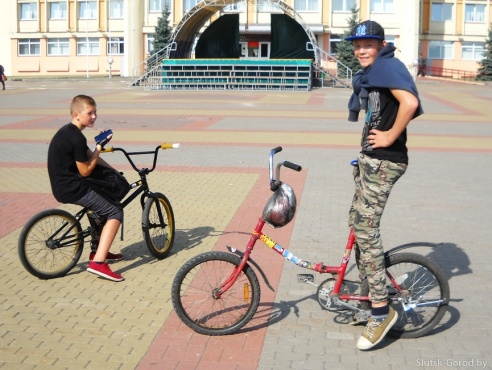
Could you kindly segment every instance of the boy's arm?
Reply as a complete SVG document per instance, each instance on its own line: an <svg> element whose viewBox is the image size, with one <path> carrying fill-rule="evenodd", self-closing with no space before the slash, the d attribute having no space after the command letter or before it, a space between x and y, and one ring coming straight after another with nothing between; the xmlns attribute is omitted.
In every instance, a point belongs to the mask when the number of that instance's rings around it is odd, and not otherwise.
<svg viewBox="0 0 492 370"><path fill-rule="evenodd" d="M100 157L100 150L96 147L95 151L88 149L87 151L88 161L84 162L76 161L77 168L80 174L84 177L86 177L90 175L96 166L96 163L106 167L115 169Z"/></svg>
<svg viewBox="0 0 492 370"><path fill-rule="evenodd" d="M382 131L375 129L371 130L368 136L368 140L373 148L382 148L391 146L405 129L413 117L419 105L419 102L416 96L406 90L390 89L391 93L399 101L399 108L393 127L387 131Z"/></svg>

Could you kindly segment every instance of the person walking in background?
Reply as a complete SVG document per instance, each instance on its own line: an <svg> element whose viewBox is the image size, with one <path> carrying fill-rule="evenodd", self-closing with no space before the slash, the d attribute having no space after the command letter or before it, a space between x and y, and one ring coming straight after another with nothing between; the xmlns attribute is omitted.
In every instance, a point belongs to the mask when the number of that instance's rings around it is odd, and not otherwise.
<svg viewBox="0 0 492 370"><path fill-rule="evenodd" d="M422 75L422 77L425 77L426 73L426 59L422 56L424 55L420 54L418 60L418 71L417 76Z"/></svg>
<svg viewBox="0 0 492 370"><path fill-rule="evenodd" d="M5 90L5 82L7 79L6 75L4 73L5 71L3 66L1 64L0 66L0 78L2 85L2 90Z"/></svg>
<svg viewBox="0 0 492 370"><path fill-rule="evenodd" d="M353 41L354 53L362 68L353 78L353 93L349 102L349 121L356 122L361 108L366 111L361 143L362 148L358 156L358 163L354 168L355 192L349 212L349 227L353 228L355 239L355 255L361 281L367 278L371 305L371 316L363 333L357 343L357 348L361 350L371 349L381 341L398 319L398 314L388 303L384 251L380 233L380 220L393 185L405 173L408 163L406 140L406 128L410 121L423 113L414 81L408 70L402 62L394 57L395 48L393 44L385 42L384 28L376 22L368 20L358 24L344 40Z"/></svg>

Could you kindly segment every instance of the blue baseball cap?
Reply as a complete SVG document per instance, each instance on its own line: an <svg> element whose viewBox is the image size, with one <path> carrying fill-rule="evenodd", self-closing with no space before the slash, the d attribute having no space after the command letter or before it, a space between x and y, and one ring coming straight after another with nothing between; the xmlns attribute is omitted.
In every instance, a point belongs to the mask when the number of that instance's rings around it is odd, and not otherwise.
<svg viewBox="0 0 492 370"><path fill-rule="evenodd" d="M349 36L344 39L350 41L358 39L374 39L383 40L385 39L384 30L382 26L378 23L370 20L365 20L367 21L362 22L353 28Z"/></svg>

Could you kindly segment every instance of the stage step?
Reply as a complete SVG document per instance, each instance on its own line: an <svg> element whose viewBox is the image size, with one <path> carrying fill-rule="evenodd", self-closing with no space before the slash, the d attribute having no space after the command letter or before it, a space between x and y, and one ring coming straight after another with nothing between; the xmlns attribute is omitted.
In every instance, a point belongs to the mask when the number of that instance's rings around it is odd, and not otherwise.
<svg viewBox="0 0 492 370"><path fill-rule="evenodd" d="M159 69L145 81L144 86L146 90L200 90L204 89L211 90L270 90L309 91L312 86L312 60L272 60L210 59L165 59Z"/></svg>

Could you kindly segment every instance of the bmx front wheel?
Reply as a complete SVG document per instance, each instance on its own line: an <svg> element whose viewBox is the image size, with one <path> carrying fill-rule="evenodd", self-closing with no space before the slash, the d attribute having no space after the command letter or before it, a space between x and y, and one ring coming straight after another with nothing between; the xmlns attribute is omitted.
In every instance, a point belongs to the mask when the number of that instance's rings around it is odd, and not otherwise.
<svg viewBox="0 0 492 370"><path fill-rule="evenodd" d="M21 232L18 243L18 253L21 262L28 272L37 277L43 279L48 279L57 278L66 275L77 263L80 258L83 248L84 240L80 223L75 218L72 214L60 209L49 209L41 212L33 216L26 224Z"/></svg>
<svg viewBox="0 0 492 370"><path fill-rule="evenodd" d="M178 316L185 324L198 333L214 336L231 334L237 332L252 319L258 307L260 298L260 286L256 275L250 266L246 265L230 288L224 292L220 293L221 285L240 265L241 259L236 255L226 252L210 251L196 256L184 264L177 273L174 279L171 293L173 306Z"/></svg>
<svg viewBox="0 0 492 370"><path fill-rule="evenodd" d="M174 241L175 231L175 223L173 210L169 201L166 196L160 193L155 193L159 202L158 205L152 197L148 198L145 204L142 216L142 226L143 234L149 251L156 259L164 259L170 252ZM163 224L160 220L158 210L159 206L163 217Z"/></svg>
<svg viewBox="0 0 492 370"><path fill-rule="evenodd" d="M415 253L398 253L385 256L387 275L386 280L390 304L398 313L398 320L389 332L390 336L397 338L417 338L429 333L440 321L447 310L450 296L449 284L443 271L430 259ZM361 295L369 295L369 289L366 278L361 287ZM396 289L391 279L395 281L401 290Z"/></svg>

